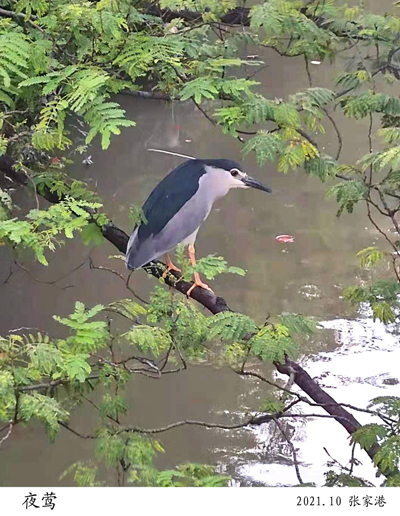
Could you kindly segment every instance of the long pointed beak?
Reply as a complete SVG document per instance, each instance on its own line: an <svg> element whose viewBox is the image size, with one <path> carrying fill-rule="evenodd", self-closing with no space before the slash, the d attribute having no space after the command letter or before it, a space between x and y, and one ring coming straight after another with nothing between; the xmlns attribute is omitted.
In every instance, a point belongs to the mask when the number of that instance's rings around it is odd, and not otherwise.
<svg viewBox="0 0 400 516"><path fill-rule="evenodd" d="M253 178L249 176L247 176L241 179L242 181L246 186L261 190L270 193L273 191L268 187L259 182Z"/></svg>

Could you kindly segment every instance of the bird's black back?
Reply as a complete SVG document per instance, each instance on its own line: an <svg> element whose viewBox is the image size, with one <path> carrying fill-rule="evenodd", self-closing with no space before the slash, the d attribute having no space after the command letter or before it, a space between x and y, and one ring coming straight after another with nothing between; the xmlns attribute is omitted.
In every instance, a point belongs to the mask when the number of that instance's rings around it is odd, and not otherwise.
<svg viewBox="0 0 400 516"><path fill-rule="evenodd" d="M154 189L144 204L142 209L147 220L147 224L141 224L138 231L138 238L140 242L144 242L150 235L157 235L196 192L199 187L199 182L202 175L206 173L205 165L227 169L240 167L237 163L231 160L219 159L199 160L201 159L193 159L183 163L168 174Z"/></svg>

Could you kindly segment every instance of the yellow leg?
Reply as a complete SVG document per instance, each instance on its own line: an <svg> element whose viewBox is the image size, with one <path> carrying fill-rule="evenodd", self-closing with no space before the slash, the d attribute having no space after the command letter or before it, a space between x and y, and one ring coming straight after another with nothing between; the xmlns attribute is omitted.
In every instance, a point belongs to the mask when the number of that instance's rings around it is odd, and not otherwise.
<svg viewBox="0 0 400 516"><path fill-rule="evenodd" d="M168 253L166 253L165 256L166 264L167 268L162 277L165 277L169 271L173 270L179 273L183 272L182 271L172 263L171 259Z"/></svg>
<svg viewBox="0 0 400 516"><path fill-rule="evenodd" d="M200 287L206 290L213 292L211 288L206 284L202 282L198 273L194 273L194 282L187 292L187 296L191 296L190 295L195 287ZM195 250L194 245L190 244L188 247L188 254L191 265L194 266L196 265L195 252Z"/></svg>

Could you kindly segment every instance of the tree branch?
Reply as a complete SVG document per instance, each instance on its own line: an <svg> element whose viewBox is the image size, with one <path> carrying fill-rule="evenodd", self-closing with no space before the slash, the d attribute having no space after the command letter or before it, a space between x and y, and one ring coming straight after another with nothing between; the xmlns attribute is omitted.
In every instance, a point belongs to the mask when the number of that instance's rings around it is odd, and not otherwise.
<svg viewBox="0 0 400 516"><path fill-rule="evenodd" d="M59 425L75 435L83 439L96 439L96 437L95 435L87 434L82 434L75 430L65 423L61 421L58 421Z"/></svg>
<svg viewBox="0 0 400 516"><path fill-rule="evenodd" d="M148 429L137 427L124 428L119 431L122 432L126 431L134 433L156 434L165 432L169 430L183 426L200 426L210 428L224 429L229 430L243 428L250 426L258 426L282 418L333 418L334 416L323 414L318 414L314 413L308 414L289 414L279 412L281 413L269 414L264 414L252 417L240 423L233 424L217 423L207 422L195 420L185 420L172 423L163 427Z"/></svg>
<svg viewBox="0 0 400 516"><path fill-rule="evenodd" d="M329 414L324 416L317 414L302 415L304 417L332 417L342 425L350 435L359 429L361 425L353 415L337 404L335 400L320 387L300 365L287 359L285 364L275 363L275 367L282 374L293 376L294 382ZM144 433L157 433L184 425L196 425L219 428L233 429L249 425L259 425L279 416L264 415L251 418L246 422L235 425L222 425L188 420L176 423L163 428L150 430L135 428L129 430ZM216 314L230 309L225 299L199 287L193 290L192 297L212 313ZM102 235L121 252L125 254L129 238L127 234L111 222L101 227ZM185 295L192 284L178 279L176 273L172 271L165 278L166 283ZM144 267L145 271L157 278L161 278L165 270L163 264L156 262ZM60 202L51 192L44 191L42 195L51 202ZM379 449L378 445L373 447L366 451L372 460ZM12 158L7 157L6 167L13 169ZM39 386L26 386L19 390L37 390ZM51 382L47 386L63 383L63 381ZM2 169L2 157L0 157L0 172ZM281 415L278 417L289 417L289 415ZM299 417L299 415L290 415L290 417ZM21 184L26 185L22 180Z"/></svg>

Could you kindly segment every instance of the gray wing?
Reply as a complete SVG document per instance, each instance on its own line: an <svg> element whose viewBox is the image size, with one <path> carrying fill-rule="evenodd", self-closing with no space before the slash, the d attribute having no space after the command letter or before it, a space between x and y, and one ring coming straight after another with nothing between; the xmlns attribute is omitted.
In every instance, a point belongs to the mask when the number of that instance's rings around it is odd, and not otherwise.
<svg viewBox="0 0 400 516"><path fill-rule="evenodd" d="M212 207L212 203L205 203L201 196L195 196L188 200L159 233L149 235L143 242L139 237L139 227L134 231L130 238L127 249L126 260L127 268L132 269L139 268L173 249L180 243L197 231L202 223L207 217Z"/></svg>
<svg viewBox="0 0 400 516"><path fill-rule="evenodd" d="M161 232L178 211L195 195L198 190L201 178L206 172L202 160L189 160L179 166L168 174L154 189L146 201L143 206L143 213L147 220L147 224L141 224L138 231L138 236L141 241L145 241L150 235L155 235Z"/></svg>

